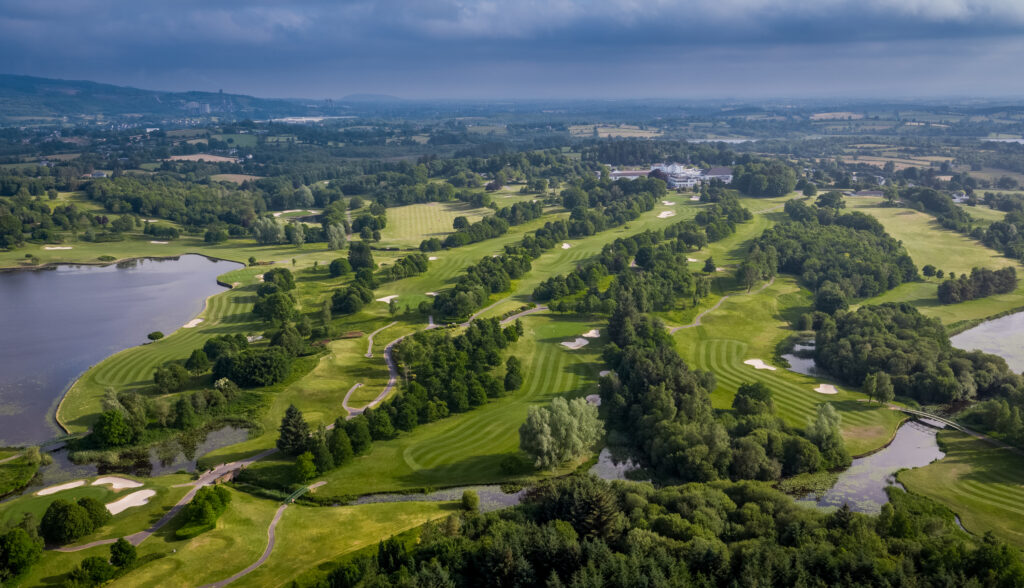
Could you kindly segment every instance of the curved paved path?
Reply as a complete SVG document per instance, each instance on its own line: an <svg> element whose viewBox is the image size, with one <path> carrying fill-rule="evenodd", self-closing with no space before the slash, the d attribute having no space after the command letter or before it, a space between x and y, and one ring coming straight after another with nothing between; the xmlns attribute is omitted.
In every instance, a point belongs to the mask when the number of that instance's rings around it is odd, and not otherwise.
<svg viewBox="0 0 1024 588"><path fill-rule="evenodd" d="M542 305L529 309L525 310L510 316L500 321L499 325L505 325L525 316L548 311L549 309L546 305Z"/></svg>
<svg viewBox="0 0 1024 588"><path fill-rule="evenodd" d="M677 326L669 328L670 334L674 334L681 329L686 329L701 326L701 320L708 313L718 309L726 300L734 295L724 295L715 305L698 314L695 318L693 323L687 325ZM752 292L747 292L738 296L743 296L760 293L774 283L775 278L774 275L771 279L756 290Z"/></svg>
<svg viewBox="0 0 1024 588"><path fill-rule="evenodd" d="M16 454L3 459L0 459L0 464L15 460L23 455L22 453L18 453Z"/></svg>
<svg viewBox="0 0 1024 588"><path fill-rule="evenodd" d="M227 585L250 573L262 565L269 557L274 547L276 539L275 534L276 527L280 520L285 509L287 508L288 504L282 504L276 512L268 528L268 543L264 552L258 560L241 571L227 578L218 582L203 585L202 588L219 588Z"/></svg>
<svg viewBox="0 0 1024 588"><path fill-rule="evenodd" d="M397 324L397 321L394 321L378 329L368 335L368 345L367 352L364 356L368 358L373 358L372 348L373 344L373 339L375 335L388 328Z"/></svg>
<svg viewBox="0 0 1024 588"><path fill-rule="evenodd" d="M221 465L202 474L195 482L191 483L192 489L183 497L162 517L150 528L125 537L131 543L136 546L155 533L173 519L184 506L190 502L200 488L211 484L224 475L243 468L278 451L275 447L242 460ZM55 551L66 552L75 552L102 545L113 544L117 539L104 539L81 545L56 548Z"/></svg>

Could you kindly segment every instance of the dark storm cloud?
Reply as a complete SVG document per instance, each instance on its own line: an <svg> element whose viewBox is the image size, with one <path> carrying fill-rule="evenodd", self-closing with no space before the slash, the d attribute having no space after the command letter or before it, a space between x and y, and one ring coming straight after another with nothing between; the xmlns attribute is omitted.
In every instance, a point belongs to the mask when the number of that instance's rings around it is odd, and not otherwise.
<svg viewBox="0 0 1024 588"><path fill-rule="evenodd" d="M1021 93L1024 83L1018 62L1024 30L1024 3L1019 0L554 0L268 1L179 0L172 2L128 2L121 0L0 1L0 54L7 72L105 81L166 89L217 89L277 96L336 96L351 92L386 92L408 97L447 96L605 96L610 97L819 94L891 92L902 95L926 94Z"/></svg>

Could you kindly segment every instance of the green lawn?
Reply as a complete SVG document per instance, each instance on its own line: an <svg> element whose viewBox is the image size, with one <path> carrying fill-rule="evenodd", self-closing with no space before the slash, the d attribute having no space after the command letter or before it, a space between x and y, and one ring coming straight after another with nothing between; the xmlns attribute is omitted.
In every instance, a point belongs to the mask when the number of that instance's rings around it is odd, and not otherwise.
<svg viewBox="0 0 1024 588"><path fill-rule="evenodd" d="M898 478L910 491L927 496L943 504L958 514L965 528L978 536L991 531L1004 540L1024 549L1024 458L959 432L944 431L939 433L939 440L946 457L925 467L900 472Z"/></svg>
<svg viewBox="0 0 1024 588"><path fill-rule="evenodd" d="M0 464L0 496L2 496L22 488L28 484L34 476L40 465L28 461L25 457L19 457ZM16 452L0 452L0 460L13 456Z"/></svg>
<svg viewBox="0 0 1024 588"><path fill-rule="evenodd" d="M866 399L864 395L837 385L838 395L825 395L814 392L818 384L835 382L795 373L779 366L775 371L757 369L742 362L749 359L760 359L771 365L777 343L795 333L789 327L789 320L809 308L810 295L789 276L779 276L772 286L756 293L735 292L716 309L703 316L701 326L678 330L674 337L681 355L692 367L713 371L719 384L712 394L713 405L717 408L729 408L738 387L744 383L758 381L768 386L773 392L777 414L791 426L804 427L821 402L832 402L843 418L843 434L850 452L856 455L869 452L885 445L891 438L902 419L899 413L860 401Z"/></svg>
<svg viewBox="0 0 1024 588"><path fill-rule="evenodd" d="M453 226L454 219L459 216L465 216L471 224L494 212L489 208L476 208L467 203L457 201L455 202L434 202L387 208L387 226L381 233L381 246L416 247L425 239L435 237L442 239L454 231Z"/></svg>
<svg viewBox="0 0 1024 588"><path fill-rule="evenodd" d="M574 397L596 392L597 373L603 368L599 355L602 338L579 350L571 351L560 345L562 341L570 340L593 328L604 329L605 321L534 315L524 319L525 335L509 350L523 361L525 380L521 390L470 411L421 426L393 440L375 443L370 453L341 468L328 473L324 478L328 483L317 492L328 495L352 495L422 488L497 482L514 477L503 473L499 466L503 458L518 451L518 428L524 421L529 406L548 403L553 397L560 395ZM286 483L291 481L291 460L272 457L251 466L251 470Z"/></svg>
<svg viewBox="0 0 1024 588"><path fill-rule="evenodd" d="M276 530L277 541L274 549L267 561L253 572L235 582L232 586L282 586L313 568L327 563L341 556L376 544L382 540L435 519L457 512L457 503L431 502L398 502L336 507L312 507L293 505L286 509ZM207 551L207 557L221 555Z"/></svg>

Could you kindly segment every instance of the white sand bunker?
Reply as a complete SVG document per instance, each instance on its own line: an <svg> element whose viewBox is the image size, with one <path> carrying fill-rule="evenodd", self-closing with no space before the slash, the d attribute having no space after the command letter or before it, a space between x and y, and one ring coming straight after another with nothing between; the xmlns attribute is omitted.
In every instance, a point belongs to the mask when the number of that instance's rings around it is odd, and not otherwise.
<svg viewBox="0 0 1024 588"><path fill-rule="evenodd" d="M73 248L70 246L44 246L43 249L46 250L70 250Z"/></svg>
<svg viewBox="0 0 1024 588"><path fill-rule="evenodd" d="M570 249L571 247L571 245L567 243L562 243L561 248L564 249Z"/></svg>
<svg viewBox="0 0 1024 588"><path fill-rule="evenodd" d="M429 261L433 261L438 259L438 257L436 256L429 256L428 259Z"/></svg>
<svg viewBox="0 0 1024 588"><path fill-rule="evenodd" d="M717 267L715 271L718 272L723 272L727 271L727 268L719 267Z"/></svg>
<svg viewBox="0 0 1024 588"><path fill-rule="evenodd" d="M151 240L150 243L153 244L164 245L169 243L170 242L164 241L159 241Z"/></svg>
<svg viewBox="0 0 1024 588"><path fill-rule="evenodd" d="M576 350L581 348L591 342L585 338L579 337L572 341L563 342L560 344L572 350Z"/></svg>
<svg viewBox="0 0 1024 588"><path fill-rule="evenodd" d="M147 489L131 493L116 501L106 505L107 510L114 516L129 508L140 506L147 504L150 498L156 495L156 490Z"/></svg>
<svg viewBox="0 0 1024 588"><path fill-rule="evenodd" d="M260 274L256 276L256 280L259 282L264 282L264 275L262 274Z"/></svg>
<svg viewBox="0 0 1024 588"><path fill-rule="evenodd" d="M425 295L433 297L435 297L438 295L437 292L426 292Z"/></svg>
<svg viewBox="0 0 1024 588"><path fill-rule="evenodd" d="M284 214L300 212L313 212L305 209L290 209L285 211L275 212L273 214L274 217L279 217Z"/></svg>
<svg viewBox="0 0 1024 588"><path fill-rule="evenodd" d="M838 394L838 390L834 386L830 384L822 384L813 389L817 392L821 394L833 395Z"/></svg>
<svg viewBox="0 0 1024 588"><path fill-rule="evenodd" d="M752 366L756 369L761 370L766 370L775 371L777 368L773 366L767 365L763 360L759 359L751 359L743 361L744 364Z"/></svg>
<svg viewBox="0 0 1024 588"><path fill-rule="evenodd" d="M591 330L583 334L582 336L586 338L597 338L601 335L598 329L591 329Z"/></svg>
<svg viewBox="0 0 1024 588"><path fill-rule="evenodd" d="M675 211L663 211L656 216L661 219L673 217L676 215Z"/></svg>
<svg viewBox="0 0 1024 588"><path fill-rule="evenodd" d="M135 488L143 486L142 483L119 477L107 476L105 477L101 477L92 482L92 486L101 485L110 485L112 490L117 491L129 488Z"/></svg>
<svg viewBox="0 0 1024 588"><path fill-rule="evenodd" d="M75 481L48 487L38 491L35 495L42 496L49 495L66 490L86 485L86 480L77 480Z"/></svg>
<svg viewBox="0 0 1024 588"><path fill-rule="evenodd" d="M700 200L700 196L698 195L693 195L695 196L691 196L690 199L692 201L698 201Z"/></svg>
<svg viewBox="0 0 1024 588"><path fill-rule="evenodd" d="M251 335L246 337L247 341L251 343L264 339L264 335Z"/></svg>
<svg viewBox="0 0 1024 588"><path fill-rule="evenodd" d="M204 321L204 319L198 318L194 319L193 319L184 325L183 324L183 328L193 328L197 326Z"/></svg>
<svg viewBox="0 0 1024 588"><path fill-rule="evenodd" d="M599 376L602 377L603 377L607 376L611 374L611 371L609 370L603 370L599 372Z"/></svg>
<svg viewBox="0 0 1024 588"><path fill-rule="evenodd" d="M687 257L687 262L694 263L692 262L697 262L698 260L694 258Z"/></svg>
<svg viewBox="0 0 1024 588"><path fill-rule="evenodd" d="M585 397L587 403L594 406L601 406L601 397L597 394L592 394Z"/></svg>
<svg viewBox="0 0 1024 588"><path fill-rule="evenodd" d="M662 202L663 205L668 206L672 206L676 205L676 203L672 201L664 200Z"/></svg>
<svg viewBox="0 0 1024 588"><path fill-rule="evenodd" d="M390 303L390 301L399 297L398 295L389 295L375 300L379 302Z"/></svg>

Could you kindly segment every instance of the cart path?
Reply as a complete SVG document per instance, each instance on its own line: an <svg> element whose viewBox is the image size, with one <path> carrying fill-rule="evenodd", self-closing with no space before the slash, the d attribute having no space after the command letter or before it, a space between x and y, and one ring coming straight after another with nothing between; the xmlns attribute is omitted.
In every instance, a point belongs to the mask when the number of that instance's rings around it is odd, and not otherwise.
<svg viewBox="0 0 1024 588"><path fill-rule="evenodd" d="M202 588L218 588L226 586L257 569L269 558L274 547L276 539L275 536L276 527L280 520L284 511L288 505L283 503L277 510L268 528L268 541L267 546L264 552L258 560L241 571L233 575L226 579L213 583L203 585Z"/></svg>
<svg viewBox="0 0 1024 588"><path fill-rule="evenodd" d="M707 314L717 309L728 299L734 295L723 295L715 305L698 314L691 324L671 327L668 333L673 334L682 329L686 329L701 326L703 317ZM735 296L743 296L760 293L774 283L775 277L772 278L755 291L742 294Z"/></svg>
<svg viewBox="0 0 1024 588"><path fill-rule="evenodd" d="M221 465L202 474L196 481L191 484L192 489L183 497L162 517L150 528L125 537L129 542L136 546L155 533L173 519L192 499L200 488L213 484L218 479L227 474L247 467L253 463L277 452L277 448L271 448L245 459ZM75 552L102 545L114 544L117 538L94 541L86 544L67 547L59 547L54 551L65 552Z"/></svg>
<svg viewBox="0 0 1024 588"><path fill-rule="evenodd" d="M369 334L368 339L368 343L367 352L364 357L370 358L374 357L373 356L372 349L374 336L384 330L398 323L394 321Z"/></svg>

